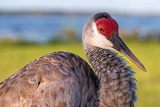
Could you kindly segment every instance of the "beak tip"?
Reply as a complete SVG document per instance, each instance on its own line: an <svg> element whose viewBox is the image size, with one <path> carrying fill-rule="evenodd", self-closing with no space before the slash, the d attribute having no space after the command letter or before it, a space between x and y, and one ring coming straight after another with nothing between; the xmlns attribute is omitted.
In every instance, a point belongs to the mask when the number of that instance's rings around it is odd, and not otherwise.
<svg viewBox="0 0 160 107"><path fill-rule="evenodd" d="M142 63L140 63L139 67L142 71L147 72L146 68L144 67Z"/></svg>
<svg viewBox="0 0 160 107"><path fill-rule="evenodd" d="M148 71L146 69L143 65L143 71L146 72Z"/></svg>
<svg viewBox="0 0 160 107"><path fill-rule="evenodd" d="M143 71L146 72L146 70L142 63L138 60L138 59L129 49L121 39L118 35L117 33L113 35L111 40L114 46L114 50L115 49L123 54L128 58L136 65Z"/></svg>

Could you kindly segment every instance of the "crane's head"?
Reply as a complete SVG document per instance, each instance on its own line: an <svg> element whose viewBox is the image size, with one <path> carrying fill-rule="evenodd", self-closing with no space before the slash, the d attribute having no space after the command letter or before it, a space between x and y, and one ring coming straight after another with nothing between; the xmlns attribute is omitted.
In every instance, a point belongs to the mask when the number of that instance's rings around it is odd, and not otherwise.
<svg viewBox="0 0 160 107"><path fill-rule="evenodd" d="M99 47L104 49L108 49L113 50L115 49L123 54L139 67L141 69L144 71L146 71L145 67L142 64L136 57L129 49L122 40L119 36L118 31L118 24L108 13L104 12L100 12L93 15L89 20L85 26L83 30L83 34L82 40L83 38L83 42L84 46L85 44L94 46Z"/></svg>

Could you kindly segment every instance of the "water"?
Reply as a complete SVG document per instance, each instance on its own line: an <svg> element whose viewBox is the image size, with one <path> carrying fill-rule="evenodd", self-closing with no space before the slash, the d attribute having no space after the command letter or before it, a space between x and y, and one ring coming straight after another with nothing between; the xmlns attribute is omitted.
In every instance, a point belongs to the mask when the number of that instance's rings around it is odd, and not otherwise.
<svg viewBox="0 0 160 107"><path fill-rule="evenodd" d="M9 15L0 15L0 38L15 38L27 40L32 41L36 41L41 42L49 40L52 38L53 38L58 35L61 35L62 30L67 29L73 29L78 37L80 38L81 36L81 32L84 25L90 16L91 15L13 15L7 14ZM135 17L117 16L113 16L117 21L119 24L120 30L127 31L131 31L135 29L139 31L140 33L144 35L148 33L148 32L159 33L160 33L160 18L158 17Z"/></svg>

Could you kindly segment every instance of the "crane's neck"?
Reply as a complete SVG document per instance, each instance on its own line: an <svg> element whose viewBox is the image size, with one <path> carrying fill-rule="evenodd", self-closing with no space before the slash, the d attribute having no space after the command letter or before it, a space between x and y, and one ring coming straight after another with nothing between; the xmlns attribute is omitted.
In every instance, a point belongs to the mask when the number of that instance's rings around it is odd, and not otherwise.
<svg viewBox="0 0 160 107"><path fill-rule="evenodd" d="M137 88L134 76L134 73L129 66L127 66L124 60L115 53L113 51L96 47L88 45L85 45L84 48L86 55L98 76L100 81L99 99L100 101L99 103L100 107L134 107L134 102L135 102L137 98L136 94L136 90Z"/></svg>

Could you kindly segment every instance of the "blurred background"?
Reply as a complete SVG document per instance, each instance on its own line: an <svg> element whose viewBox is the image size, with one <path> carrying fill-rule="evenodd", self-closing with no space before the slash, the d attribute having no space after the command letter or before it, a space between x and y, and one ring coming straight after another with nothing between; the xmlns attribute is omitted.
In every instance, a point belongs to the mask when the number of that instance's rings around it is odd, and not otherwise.
<svg viewBox="0 0 160 107"><path fill-rule="evenodd" d="M107 0L103 1L93 0L83 0L79 1L73 0L65 0L61 1L55 0L0 0L0 57L1 55L0 64L0 81L4 80L20 69L28 63L39 57L51 52L56 51L69 51L77 54L83 58L87 61L82 49L81 40L81 32L84 25L88 19L92 14L96 12L103 11L108 12L119 24L119 31L120 35L128 46L142 62L146 68L148 72L143 72L127 59L129 65L131 65L137 74L135 75L138 82L138 89L137 93L139 98L137 104L136 102L136 107L159 107L160 105L159 98L160 100L160 68L157 66L160 66L160 1L158 0L120 0L122 1L114 0ZM125 58L122 54L121 56Z"/></svg>

